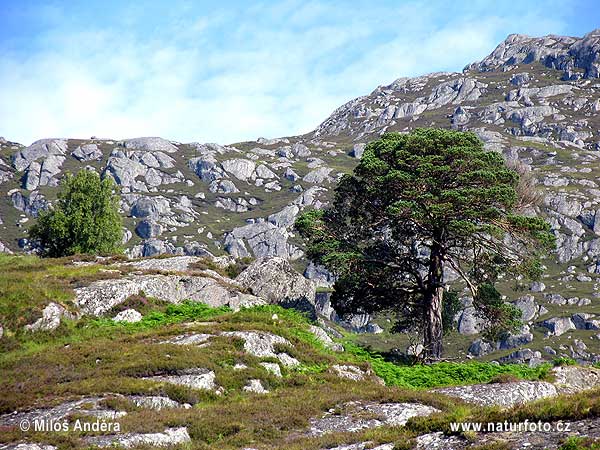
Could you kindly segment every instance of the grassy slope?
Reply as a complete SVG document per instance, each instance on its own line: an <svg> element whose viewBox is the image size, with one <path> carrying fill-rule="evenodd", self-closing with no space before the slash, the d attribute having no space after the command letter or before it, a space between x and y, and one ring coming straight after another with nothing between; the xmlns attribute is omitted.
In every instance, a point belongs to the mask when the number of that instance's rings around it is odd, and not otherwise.
<svg viewBox="0 0 600 450"><path fill-rule="evenodd" d="M174 426L187 426L193 439L192 448L239 448L246 446L281 448L315 448L325 445L370 439L379 442L397 441L403 447L419 432L428 429L445 429L452 419L493 413L425 392L428 387L489 381L503 373L533 380L545 376L546 368L532 369L515 365L498 366L487 363L445 363L432 366L396 366L346 340L347 352L338 354L327 351L308 331L309 320L296 312L273 306L253 308L236 313L223 309L212 309L197 303L170 305L151 302L145 306L143 322L131 325L116 324L106 319L87 319L63 324L57 332L32 335L20 332L11 336L12 347L0 355L0 412L55 404L83 395L146 393L166 395L176 400L194 404L192 410L152 411L137 408L123 399L108 400L113 406L130 411L121 421L123 431L151 432ZM40 260L28 257L3 257L0 290L1 323L22 326L23 318L29 317L51 298L69 306L73 285L115 272L104 272L109 266L74 266L63 260ZM299 432L307 427L309 418L318 416L328 409L352 400L375 401L420 401L437 407L444 412L429 419L416 421L405 430L388 428L354 434L339 433L317 438L306 438ZM285 350L302 362L299 369L283 371L283 379L269 374L258 364L260 360L243 352L241 340L214 337L210 346L203 348L158 343L167 337L196 331L214 334L230 330L260 330L279 334L291 341L295 348ZM226 388L222 397L210 393L139 379L144 376L169 373L188 367L205 367L215 371L217 384ZM385 380L388 386L382 386L373 381L358 383L340 379L327 370L334 363L349 363L371 369ZM69 448L79 445L78 435L60 434L26 435L31 438ZM240 389L252 378L260 378L272 394L264 396L244 394ZM18 430L4 430L0 442L6 442L23 437ZM238 362L249 368L240 372L232 369Z"/></svg>

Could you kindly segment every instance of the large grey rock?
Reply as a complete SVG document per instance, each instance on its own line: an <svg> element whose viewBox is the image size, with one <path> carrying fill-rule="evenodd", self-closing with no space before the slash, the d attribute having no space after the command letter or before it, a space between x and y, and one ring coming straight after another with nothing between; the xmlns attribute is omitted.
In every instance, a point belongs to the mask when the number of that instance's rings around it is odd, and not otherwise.
<svg viewBox="0 0 600 450"><path fill-rule="evenodd" d="M279 304L285 307L293 307L300 310L315 313L315 298L316 288L315 284L293 269L289 262L283 258L276 257L256 260L236 278L236 282L251 290L253 294L263 298L270 303Z"/></svg>
<svg viewBox="0 0 600 450"><path fill-rule="evenodd" d="M430 406L417 403L369 403L354 402L343 405L344 413L340 414L336 414L336 409L331 410L319 418L311 419L309 435L318 436L328 433L335 432L357 432L362 430L384 426L388 426L395 427L405 425L411 417L427 416L440 411Z"/></svg>
<svg viewBox="0 0 600 450"><path fill-rule="evenodd" d="M476 339L478 340L473 341L469 347L468 352L473 355L477 357L483 356L490 353L494 350L493 346L489 343L481 339Z"/></svg>
<svg viewBox="0 0 600 450"><path fill-rule="evenodd" d="M138 223L135 230L138 236L144 239L154 238L162 234L162 226L158 223L152 220L143 220Z"/></svg>
<svg viewBox="0 0 600 450"><path fill-rule="evenodd" d="M324 329L320 327L311 324L309 329L312 334L327 348L337 352L345 350L342 345L334 342Z"/></svg>
<svg viewBox="0 0 600 450"><path fill-rule="evenodd" d="M497 360L503 363L528 364L531 368L542 364L545 362L542 358L541 352L532 350L528 348L524 348L515 351Z"/></svg>
<svg viewBox="0 0 600 450"><path fill-rule="evenodd" d="M120 312L114 317L113 316L113 321L118 322L134 323L138 322L142 320L142 316L139 312L134 309L127 309Z"/></svg>
<svg viewBox="0 0 600 450"><path fill-rule="evenodd" d="M570 394L595 388L600 386L600 370L592 367L568 366L561 366L552 368L552 373L554 377L554 383L559 393L563 393Z"/></svg>
<svg viewBox="0 0 600 450"><path fill-rule="evenodd" d="M266 389L265 389L260 379L250 379L247 384L243 387L243 391L248 392L260 394L266 394L270 392Z"/></svg>
<svg viewBox="0 0 600 450"><path fill-rule="evenodd" d="M537 303L535 299L532 295L525 295L513 302L513 305L521 311L521 320L526 323L532 321L539 315L541 311L541 307Z"/></svg>
<svg viewBox="0 0 600 450"><path fill-rule="evenodd" d="M58 139L44 139L35 142L28 147L25 148L18 151L12 158L13 166L19 172L23 171L29 167L32 162L47 158L51 156L60 156L64 157L68 149L66 140Z"/></svg>
<svg viewBox="0 0 600 450"><path fill-rule="evenodd" d="M304 276L308 279L312 280L317 286L324 287L332 287L335 282L335 276L324 267L319 265L314 264L311 260L304 272Z"/></svg>
<svg viewBox="0 0 600 450"><path fill-rule="evenodd" d="M229 306L236 310L243 306L248 306L261 303L260 299L234 290L233 285L228 285L223 282L218 281L213 277L182 276L172 275L135 275L124 278L95 281L88 286L74 290L76 294L75 304L83 314L98 316L105 313L115 306L119 305L132 295L137 295L141 290L147 296L173 303L179 303L185 300L199 301L212 307Z"/></svg>
<svg viewBox="0 0 600 450"><path fill-rule="evenodd" d="M98 161L103 158L103 153L96 144L85 144L77 147L71 154L75 158L80 161L91 161L95 160Z"/></svg>
<svg viewBox="0 0 600 450"><path fill-rule="evenodd" d="M221 163L223 169L238 179L242 181L246 181L250 179L254 179L256 175L255 173L256 165L253 161L244 159L233 159L229 160L226 160Z"/></svg>
<svg viewBox="0 0 600 450"><path fill-rule="evenodd" d="M11 202L16 209L21 211L30 216L36 217L42 211L48 209L48 203L43 194L38 191L31 192L30 196L25 196L20 191L16 191L11 194Z"/></svg>
<svg viewBox="0 0 600 450"><path fill-rule="evenodd" d="M553 397L558 395L556 387L552 384L547 382L529 381L518 381L520 382L499 383L483 384L451 387L436 389L435 392L454 397L459 398L470 403L474 403L484 406L489 406L493 405L498 406L508 407L544 398Z"/></svg>
<svg viewBox="0 0 600 450"><path fill-rule="evenodd" d="M516 348L520 347L533 341L534 337L530 330L529 326L523 325L519 331L514 333L509 333L500 340L498 344L499 349L509 349Z"/></svg>
<svg viewBox="0 0 600 450"><path fill-rule="evenodd" d="M476 311L474 307L470 306L465 308L460 316L458 323L458 330L460 334L466 335L470 335L477 334L481 329L483 325L483 320L476 315Z"/></svg>
<svg viewBox="0 0 600 450"><path fill-rule="evenodd" d="M86 443L90 445L102 448L109 447L116 447L129 448L142 446L159 447L169 447L178 446L180 449L192 442L186 427L180 427L178 428L168 428L159 433L125 433L117 435L101 436L90 437L86 438Z"/></svg>
<svg viewBox="0 0 600 450"><path fill-rule="evenodd" d="M159 152L174 153L178 151L178 147L177 147L167 140L159 137L141 137L139 138L128 139L122 142L122 144L125 148L135 150L140 150L148 152Z"/></svg>
<svg viewBox="0 0 600 450"><path fill-rule="evenodd" d="M268 221L261 221L234 228L225 238L225 250L233 256L240 257L255 256L256 258L279 257L290 259L296 259L303 255L302 251L292 244L288 242L289 233L285 229L274 224ZM282 216L274 216L273 220L283 219L288 211Z"/></svg>
<svg viewBox="0 0 600 450"><path fill-rule="evenodd" d="M192 406L186 403L182 404L167 397L161 396L154 396L135 395L127 397L135 406L154 410L159 411L165 409L181 408L188 409Z"/></svg>
<svg viewBox="0 0 600 450"><path fill-rule="evenodd" d="M333 181L329 174L334 170L326 167L321 167L316 169L315 169L310 172L302 178L303 181L308 183L315 184L322 184L327 181L328 182Z"/></svg>
<svg viewBox="0 0 600 450"><path fill-rule="evenodd" d="M11 254L13 253L7 245L0 241L0 253Z"/></svg>
<svg viewBox="0 0 600 450"><path fill-rule="evenodd" d="M62 306L51 301L42 311L42 317L35 321L33 324L25 325L25 329L28 331L52 331L59 327L63 317L72 318L72 315Z"/></svg>
<svg viewBox="0 0 600 450"><path fill-rule="evenodd" d="M286 339L280 336L265 332L245 331L234 331L230 332L224 332L220 335L235 337L244 340L244 350L248 353L259 358L277 358L284 366L293 367L300 365L300 362L286 353L277 350L282 346L292 347L292 344Z"/></svg>
<svg viewBox="0 0 600 450"><path fill-rule="evenodd" d="M268 216L267 220L271 223L278 227L289 227L293 226L300 209L297 205L288 205L280 211L269 216Z"/></svg>
<svg viewBox="0 0 600 450"><path fill-rule="evenodd" d="M468 69L486 71L524 64L530 64L538 61L550 68L563 70L565 79L576 79L580 76L587 78L597 78L600 71L599 43L600 39L600 30L595 30L580 38L552 35L536 38L518 34L511 34L503 42L499 44L493 52L481 61L467 66ZM583 69L583 73L579 74L575 69Z"/></svg>
<svg viewBox="0 0 600 450"><path fill-rule="evenodd" d="M143 379L159 382L163 382L188 387L192 389L197 389L213 391L217 391L219 388L215 382L215 372L202 368L194 368L192 369L186 369L175 375L163 375L147 377Z"/></svg>
<svg viewBox="0 0 600 450"><path fill-rule="evenodd" d="M162 197L158 197L140 196L131 208L131 216L139 218L157 218L171 213L170 205L168 200Z"/></svg>
<svg viewBox="0 0 600 450"><path fill-rule="evenodd" d="M140 270L157 270L164 271L181 272L189 270L193 264L205 260L201 257L191 256L176 256L172 257L169 257L153 259L146 259L124 263L124 265L131 266Z"/></svg>
<svg viewBox="0 0 600 450"><path fill-rule="evenodd" d="M541 325L549 330L549 334L559 336L567 332L576 328L571 319L567 317L556 317L543 321Z"/></svg>
<svg viewBox="0 0 600 450"><path fill-rule="evenodd" d="M360 144L354 144L354 145L350 153L351 156L358 159L362 158L366 144L362 143L358 143Z"/></svg>
<svg viewBox="0 0 600 450"><path fill-rule="evenodd" d="M88 416L113 421L118 418L125 416L126 412L112 410L103 405L104 397L85 397L80 399L64 402L54 406L35 409L31 409L19 411L15 411L11 413L0 415L0 426L5 427L17 427L24 419L31 424L35 422L57 421L61 421L70 415L75 414Z"/></svg>

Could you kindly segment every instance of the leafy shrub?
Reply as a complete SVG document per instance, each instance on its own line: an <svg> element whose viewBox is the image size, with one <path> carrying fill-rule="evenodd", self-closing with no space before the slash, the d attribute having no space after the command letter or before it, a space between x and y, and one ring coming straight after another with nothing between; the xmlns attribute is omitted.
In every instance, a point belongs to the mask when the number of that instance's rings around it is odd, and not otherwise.
<svg viewBox="0 0 600 450"><path fill-rule="evenodd" d="M111 178L101 179L97 173L87 170L82 170L74 176L68 174L61 183L62 189L58 195L58 201L53 209L41 213L36 224L31 227L29 234L32 240L37 243L41 255L48 257L59 257L77 254L108 254L118 252L122 237L122 220L118 208L118 197L115 193L115 185Z"/></svg>
<svg viewBox="0 0 600 450"><path fill-rule="evenodd" d="M552 360L552 364L555 366L568 366L575 365L577 364L576 360L573 359L568 357L557 357Z"/></svg>

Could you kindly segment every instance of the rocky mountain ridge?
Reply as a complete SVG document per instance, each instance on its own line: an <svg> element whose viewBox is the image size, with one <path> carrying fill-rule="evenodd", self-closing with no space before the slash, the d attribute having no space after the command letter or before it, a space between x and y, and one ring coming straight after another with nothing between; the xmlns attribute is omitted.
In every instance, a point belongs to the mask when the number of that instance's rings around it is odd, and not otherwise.
<svg viewBox="0 0 600 450"><path fill-rule="evenodd" d="M600 29L579 38L552 35L540 38L512 34L482 61L467 65L462 73L434 73L413 78L401 78L341 106L314 131L300 136L245 142L229 145L172 142L154 136L117 141L108 139L43 139L28 147L0 139L0 251L30 250L26 230L41 210L54 200L58 182L65 172L88 168L115 179L121 192L127 254L133 258L168 254L198 256L223 255L258 258L279 257L292 261L298 268L304 268L302 245L293 232L295 217L305 208L319 208L326 204L337 178L352 169L369 141L388 131L406 132L416 127L444 127L475 131L488 149L500 152L533 176L543 197L540 205L530 205L529 212L547 217L557 238L557 250L547 261L548 270L542 282L526 285L517 280L506 280L503 292L523 311L524 330L495 344L475 339L470 345L471 353L480 357L490 352L499 357L531 361L551 356L550 350L593 361L600 348L596 324L600 316L600 185ZM457 330L464 336L477 335L480 323L466 295L463 308L456 319ZM333 278L321 268L309 265L304 274L322 286L330 286ZM532 346L534 340L553 339L549 349Z"/></svg>

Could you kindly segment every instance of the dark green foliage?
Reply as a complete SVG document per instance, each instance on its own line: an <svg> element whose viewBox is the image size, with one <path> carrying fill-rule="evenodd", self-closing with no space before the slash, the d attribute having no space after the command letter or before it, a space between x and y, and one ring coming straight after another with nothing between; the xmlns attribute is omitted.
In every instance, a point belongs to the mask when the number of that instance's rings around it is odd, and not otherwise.
<svg viewBox="0 0 600 450"><path fill-rule="evenodd" d="M41 255L48 257L58 257L81 253L96 254L106 254L118 252L122 237L122 220L118 210L118 198L115 193L115 185L111 178L101 180L99 175L93 171L83 170L73 176L68 173L61 184L62 189L58 196L58 200L54 208L41 214L37 222L30 230L30 238L39 245Z"/></svg>
<svg viewBox="0 0 600 450"><path fill-rule="evenodd" d="M449 290L451 291L445 291L444 293L442 305L442 321L444 334L448 333L453 329L454 323L454 319L456 315L460 310L462 306L458 293L455 291Z"/></svg>
<svg viewBox="0 0 600 450"><path fill-rule="evenodd" d="M577 365L577 361L572 358L566 357L557 357L552 360L552 364L555 366L568 366Z"/></svg>
<svg viewBox="0 0 600 450"><path fill-rule="evenodd" d="M539 258L552 246L554 239L549 226L543 219L519 215L518 172L506 166L501 154L484 150L482 143L474 133L435 129L418 129L408 134L390 133L367 145L364 155L352 175L344 176L337 187L332 207L322 211L309 211L299 217L295 226L307 241L307 254L309 258L333 271L338 278L332 299L339 312L373 312L392 309L401 321L424 330L426 351L439 358L441 351L442 321L442 297L446 285L443 274L445 269L454 269L476 298L480 284L493 285L501 273L522 274L535 277L540 275ZM491 307L503 325L512 324L512 312L492 302ZM489 299L485 294L479 305L486 305Z"/></svg>
<svg viewBox="0 0 600 450"><path fill-rule="evenodd" d="M521 324L520 319L522 314L520 310L511 304L504 302L501 295L492 284L484 283L479 286L473 303L476 308L476 314L482 320L485 325L482 333L483 337L492 342L499 339L506 333L516 331Z"/></svg>

